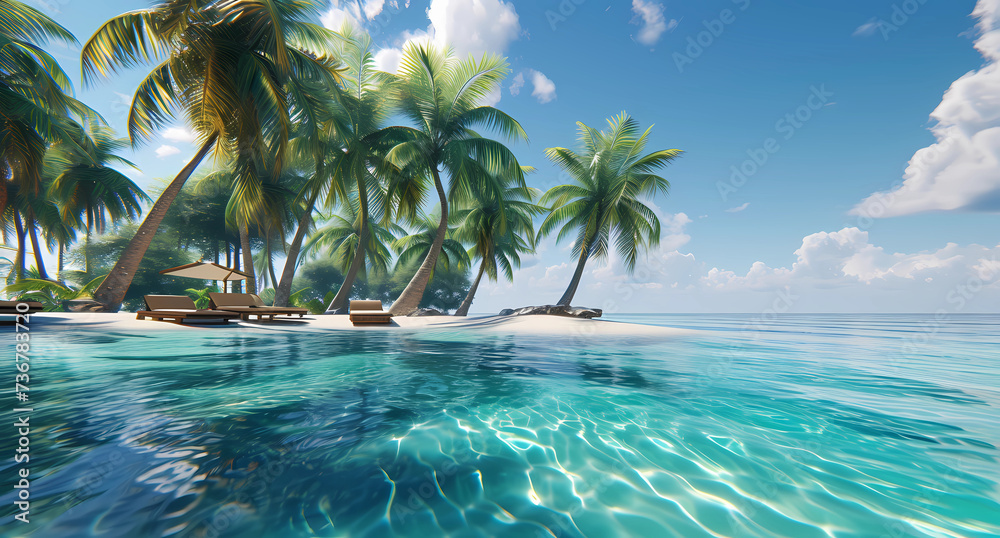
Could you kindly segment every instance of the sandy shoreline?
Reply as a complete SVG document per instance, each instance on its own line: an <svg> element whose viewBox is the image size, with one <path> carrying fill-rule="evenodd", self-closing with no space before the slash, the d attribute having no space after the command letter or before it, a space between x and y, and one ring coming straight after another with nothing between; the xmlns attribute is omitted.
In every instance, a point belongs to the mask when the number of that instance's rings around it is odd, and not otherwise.
<svg viewBox="0 0 1000 538"><path fill-rule="evenodd" d="M232 322L228 325L179 324L135 319L135 313L79 313L45 312L31 315L31 324L56 329L62 327L135 332L221 330L308 331L312 330L375 331L409 331L425 329L446 330L474 330L478 332L582 337L597 336L626 336L663 337L687 335L696 332L690 330L594 319L590 320L559 316L538 315L526 316L493 316L458 318L448 316L428 317L394 317L392 325L353 326L346 315L330 316L323 315L307 316L303 321L297 318L281 319L271 322Z"/></svg>

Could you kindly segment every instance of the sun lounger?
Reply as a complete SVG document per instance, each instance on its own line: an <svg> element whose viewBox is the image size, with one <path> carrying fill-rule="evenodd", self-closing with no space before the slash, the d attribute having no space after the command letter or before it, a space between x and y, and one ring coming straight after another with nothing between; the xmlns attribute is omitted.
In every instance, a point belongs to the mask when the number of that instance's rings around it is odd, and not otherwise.
<svg viewBox="0 0 1000 538"><path fill-rule="evenodd" d="M215 310L198 309L191 298L187 296L159 295L145 295L144 300L148 309L137 313L136 319L142 320L149 318L158 321L171 321L177 323L193 320L210 321L218 321L224 324L233 319L240 318L239 314Z"/></svg>
<svg viewBox="0 0 1000 538"><path fill-rule="evenodd" d="M15 316L14 318L8 318L0 321L4 325L15 324L18 320L16 316L40 312L44 310L44 304L34 301L0 301L0 316L6 317L9 316ZM19 311L16 306L21 303L27 304L28 310Z"/></svg>
<svg viewBox="0 0 1000 538"><path fill-rule="evenodd" d="M365 324L390 324L392 315L388 312L383 310L381 301L373 300L351 300L349 310L350 314L349 319L355 326Z"/></svg>
<svg viewBox="0 0 1000 538"><path fill-rule="evenodd" d="M276 315L298 316L301 318L308 313L308 309L293 307L276 307L266 306L257 294L239 293L223 293L209 292L210 308L239 314L243 320L248 320L253 316L257 316L258 320L268 319L273 320Z"/></svg>
<svg viewBox="0 0 1000 538"><path fill-rule="evenodd" d="M43 311L44 307L42 303L35 301L0 301L0 315L13 315L38 312ZM19 311L16 306L21 303L27 304L28 309Z"/></svg>

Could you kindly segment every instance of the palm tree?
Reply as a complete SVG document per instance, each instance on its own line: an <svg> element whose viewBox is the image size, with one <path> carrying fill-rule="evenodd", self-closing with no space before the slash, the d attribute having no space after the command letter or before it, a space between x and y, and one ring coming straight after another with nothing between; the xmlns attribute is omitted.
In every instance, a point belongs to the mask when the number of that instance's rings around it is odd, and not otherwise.
<svg viewBox="0 0 1000 538"><path fill-rule="evenodd" d="M478 126L497 131L507 139L527 139L526 135L518 122L495 107L480 105L497 88L509 71L507 62L499 56L485 55L478 61L471 57L463 61L430 45L409 43L403 52L395 94L398 111L418 128L388 127L385 132L401 141L387 155L388 160L401 169L414 168L424 171L419 177L431 177L440 202L440 220L437 224L433 240L419 269L389 310L395 315L407 315L418 307L442 249L448 231L449 197L458 204L469 198L471 183L487 173L514 170L514 182L523 186L524 178L516 159L509 149L499 142L478 136L471 128ZM441 179L441 172L449 173L448 195ZM390 185L390 198L401 191Z"/></svg>
<svg viewBox="0 0 1000 538"><path fill-rule="evenodd" d="M264 246L255 259L254 272L261 275L260 282L270 282L271 289L280 285L274 268L274 245L284 246L284 238L289 227L297 221L297 212L302 210L302 205L309 206L315 200L303 202L302 196L304 191L308 192L311 181L302 174L300 163L293 157L275 183L265 183L268 203L263 209L264 213L258 213L258 218L255 223ZM259 288L265 288L262 283Z"/></svg>
<svg viewBox="0 0 1000 538"><path fill-rule="evenodd" d="M58 207L53 201L43 196L30 194L23 196L19 194L15 199L15 206L18 207L24 219L24 230L31 245L35 261L35 268L40 279L47 280L49 277L44 265L42 243L39 239L39 234L47 234L48 229L56 230L64 226ZM52 242L46 242L45 246L49 247ZM24 248L23 241L20 248Z"/></svg>
<svg viewBox="0 0 1000 538"><path fill-rule="evenodd" d="M306 236L313 227L313 213L318 200L329 187L329 169L326 165L327 156L340 154L340 147L336 137L332 130L332 122L326 121L320 131L316 134L310 133L297 137L289 143L294 162L303 162L315 154L318 146L321 157L315 160L310 170L306 172L309 176L303 183L294 199L300 202L296 208L294 203L292 209L298 216L295 234L285 250L286 259L279 279L275 285L274 306L289 306L292 294L291 290L295 272L301 260L301 249Z"/></svg>
<svg viewBox="0 0 1000 538"><path fill-rule="evenodd" d="M68 119L71 113L79 118L90 115L94 112L68 95L72 91L70 80L52 56L39 47L39 43L55 39L71 45L78 43L70 32L42 13L15 0L0 0L0 180L3 184L0 190L0 214L6 210L8 203L7 183L13 183L21 192L37 195L41 188L43 155L49 143L58 140L69 140L78 129L78 125Z"/></svg>
<svg viewBox="0 0 1000 538"><path fill-rule="evenodd" d="M212 171L198 182L194 190L194 195L204 195L214 192L231 192L225 211L226 227L237 231L242 255L242 270L248 274L247 285L247 293L257 293L257 281L251 246L251 227L267 242L267 235L274 235L283 237L287 218L290 214L289 201L293 193L288 190L283 183L290 179L285 173L274 180L261 181L257 186L258 192L254 195L241 186L238 173L231 169Z"/></svg>
<svg viewBox="0 0 1000 538"><path fill-rule="evenodd" d="M202 0L166 0L149 9L129 12L107 21L83 46L81 57L85 80L92 81L141 62L160 61L137 88L129 114L129 135L134 145L148 139L178 111L183 111L197 135L202 147L162 193L110 273L94 295L108 310L117 310L158 227L186 180L214 147L217 156L230 157L236 178L236 189L246 191L242 197L250 203L240 209L240 222L249 223L261 200L261 180L266 166L273 178L282 170L291 124L304 125L311 122L313 103L305 86L336 86L338 65L325 48L331 33L322 27L302 20L305 16L318 15L320 6L307 0Z"/></svg>
<svg viewBox="0 0 1000 538"><path fill-rule="evenodd" d="M115 137L112 129L92 121L88 132L83 133L82 140L77 144L60 143L50 147L45 156L45 175L52 178L48 193L51 199L58 200L63 220L73 227L85 229L85 273L90 274L89 246L92 232L104 233L108 221L135 220L141 212L141 203L152 201L140 188L125 175L110 166L116 164L137 168L134 164L116 153L128 147L128 140ZM81 155L79 148L86 150L86 154Z"/></svg>
<svg viewBox="0 0 1000 538"><path fill-rule="evenodd" d="M66 248L77 240L77 227L64 219L58 206L52 201L54 210L40 215L39 222L42 234L47 247L50 251L57 249L57 268L56 281L64 282L63 275Z"/></svg>
<svg viewBox="0 0 1000 538"><path fill-rule="evenodd" d="M572 184L553 187L541 198L541 204L551 204L551 211L540 227L538 236L543 237L561 225L557 241L575 232L577 236L572 255L578 256L578 264L569 286L557 304L569 306L577 290L587 261L591 258L607 258L609 251L609 241L614 240L617 253L622 257L629 272L634 271L639 251L659 245L661 226L654 212L641 199L668 192L669 181L653 173L666 166L681 154L681 149L662 150L642 155L652 126L640 135L638 122L623 113L609 121L609 130L599 131L578 122L581 147L579 153L560 147L546 149L548 157L567 172L576 181Z"/></svg>
<svg viewBox="0 0 1000 538"><path fill-rule="evenodd" d="M55 246L55 239L67 240L75 236L73 231L61 217L59 208L55 202L46 195L47 185L51 183L50 179L44 177L38 191L24 190L14 183L7 182L6 186L8 190L7 197L8 203L6 209L0 216L0 224L5 241L13 230L16 254L14 261L14 269L10 276L17 280L25 277L25 262L27 257L29 241L35 263L35 271L39 279L49 279L43 260L43 243L39 240L40 236L46 238L45 247Z"/></svg>
<svg viewBox="0 0 1000 538"><path fill-rule="evenodd" d="M350 290L356 277L365 271L365 265L360 268L355 267L358 258L367 261L367 270L384 273L388 271L392 261L392 252L390 248L398 236L405 234L405 230L392 223L381 224L377 222L362 224L362 219L358 217L360 203L355 196L345 203L338 214L333 215L326 224L315 232L303 248L304 256L320 250L328 252L338 270L345 274L345 280L341 287Z"/></svg>
<svg viewBox="0 0 1000 538"><path fill-rule="evenodd" d="M357 32L348 23L337 34L335 49L346 65L343 94L335 113L336 135L343 146L334 155L329 165L332 192L347 203L356 200L358 207L356 211L348 209L358 221L352 226L358 231L357 245L345 273L345 280L327 308L327 313L341 313L346 310L354 280L365 264L366 255L375 255L367 249L378 242L369 223L372 214L384 220L388 217L384 206L385 196L378 177L392 172L391 166L384 162L385 151L395 143L391 136L400 132L380 130L390 111L387 101L388 89L392 82L392 76L376 70L371 39L367 34Z"/></svg>
<svg viewBox="0 0 1000 538"><path fill-rule="evenodd" d="M396 267L400 268L408 266L420 259L426 260L427 256L437 241L437 232L441 218L436 212L418 219L415 232L400 238L393 242L392 248L398 252ZM440 252L436 265L431 271L431 279L433 275L433 270L439 265L446 270L452 267L461 269L470 265L469 256L462 244L455 237L456 227L450 225L446 230L446 239L441 243Z"/></svg>
<svg viewBox="0 0 1000 538"><path fill-rule="evenodd" d="M463 302L455 312L455 316L467 316L484 273L493 281L498 280L498 274L501 270L508 281L513 281L513 269L520 266L520 253L531 252L535 246L533 218L544 210L531 202L540 194L536 189L520 188L509 188L503 178L497 178L493 181L481 184L477 190L472 208L461 211L456 217L462 221L455 234L457 239L472 246L469 251L469 258L478 257L480 261L478 273Z"/></svg>

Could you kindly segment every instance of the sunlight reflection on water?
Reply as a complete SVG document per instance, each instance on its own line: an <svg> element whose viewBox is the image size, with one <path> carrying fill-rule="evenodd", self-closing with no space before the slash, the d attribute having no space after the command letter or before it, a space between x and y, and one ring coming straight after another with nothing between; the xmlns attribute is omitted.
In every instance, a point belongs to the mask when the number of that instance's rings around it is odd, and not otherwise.
<svg viewBox="0 0 1000 538"><path fill-rule="evenodd" d="M32 523L25 528L4 524L2 536L439 536L1000 536L997 448L1000 443L1000 354L997 316L956 316L917 347L907 346L922 330L919 317L791 316L747 331L747 316L615 316L619 320L698 329L696 335L659 340L536 337L437 330L358 333L237 329L137 335L51 328L45 361L32 365L38 408L32 418ZM6 459L0 469L11 476L14 461ZM12 453L11 439L4 437L0 451ZM11 506L10 492L0 502Z"/></svg>

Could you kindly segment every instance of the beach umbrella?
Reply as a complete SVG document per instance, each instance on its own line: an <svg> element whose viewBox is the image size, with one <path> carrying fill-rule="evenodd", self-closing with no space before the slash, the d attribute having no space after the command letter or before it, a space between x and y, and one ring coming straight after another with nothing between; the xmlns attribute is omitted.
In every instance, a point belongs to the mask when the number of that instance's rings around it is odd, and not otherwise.
<svg viewBox="0 0 1000 538"><path fill-rule="evenodd" d="M204 280L223 281L223 290L227 282L248 280L249 275L241 271L225 267L213 262L204 262L200 261L172 268L159 271L161 274L199 279Z"/></svg>

